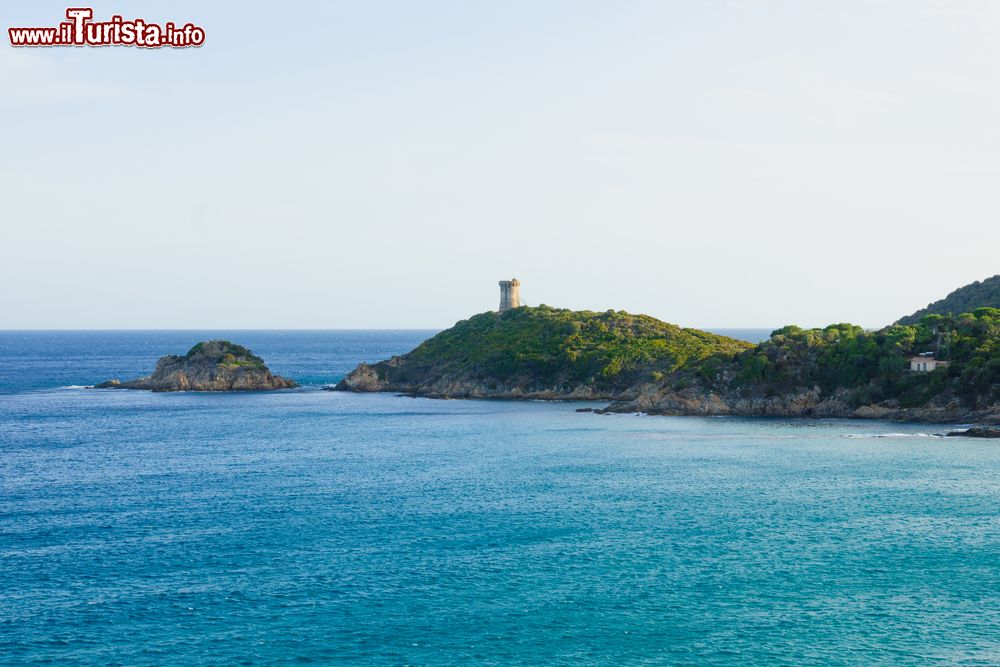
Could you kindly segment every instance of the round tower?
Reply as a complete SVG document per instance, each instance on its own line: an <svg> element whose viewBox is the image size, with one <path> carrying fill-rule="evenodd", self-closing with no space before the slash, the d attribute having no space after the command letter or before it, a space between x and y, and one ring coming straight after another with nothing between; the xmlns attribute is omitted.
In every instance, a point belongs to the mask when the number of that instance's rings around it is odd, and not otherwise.
<svg viewBox="0 0 1000 667"><path fill-rule="evenodd" d="M510 309L520 307L519 289L520 283L515 277L510 280L503 280L499 282L501 294L499 312L503 312Z"/></svg>

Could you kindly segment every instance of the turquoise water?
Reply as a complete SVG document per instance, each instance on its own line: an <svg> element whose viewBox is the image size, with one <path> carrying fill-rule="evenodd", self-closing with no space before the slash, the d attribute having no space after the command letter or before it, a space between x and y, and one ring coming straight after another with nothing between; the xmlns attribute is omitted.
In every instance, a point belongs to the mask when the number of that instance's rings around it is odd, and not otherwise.
<svg viewBox="0 0 1000 667"><path fill-rule="evenodd" d="M407 350L428 332L243 332L233 336L265 357L275 371L311 383L298 391L256 394L158 394L67 388L147 371L159 354L185 350L201 333L3 333L0 341L0 664L626 664L791 665L814 664L1000 664L1000 444L928 437L945 427L856 422L675 418L577 413L573 403L441 401L318 391L356 363Z"/></svg>

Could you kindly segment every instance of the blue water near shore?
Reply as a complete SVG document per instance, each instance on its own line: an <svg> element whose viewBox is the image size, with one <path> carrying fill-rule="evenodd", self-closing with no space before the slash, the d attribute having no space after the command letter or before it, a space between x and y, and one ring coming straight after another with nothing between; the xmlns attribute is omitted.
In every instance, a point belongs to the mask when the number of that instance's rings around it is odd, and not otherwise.
<svg viewBox="0 0 1000 667"><path fill-rule="evenodd" d="M995 442L932 437L943 426L841 421L675 418L575 413L576 403L441 401L319 391L357 363L407 351L430 332L0 332L0 664L416 664L988 665L1000 663L1000 449ZM161 354L181 351L208 335L232 337L262 355L274 371L304 382L301 390L253 394L151 393L81 389L107 377L145 374Z"/></svg>

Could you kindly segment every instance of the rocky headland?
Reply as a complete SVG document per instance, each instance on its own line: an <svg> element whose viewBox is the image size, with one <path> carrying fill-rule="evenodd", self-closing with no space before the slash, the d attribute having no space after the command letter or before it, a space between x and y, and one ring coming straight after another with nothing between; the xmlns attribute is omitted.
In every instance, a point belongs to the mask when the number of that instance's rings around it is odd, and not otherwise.
<svg viewBox="0 0 1000 667"><path fill-rule="evenodd" d="M337 390L369 392L386 391L441 398L569 399L613 401L638 396L635 388L691 363L719 354L728 355L753 347L748 343L694 329L683 329L648 316L615 311L604 312L572 311L543 306L514 308L501 313L489 312L476 315L429 339L408 354L373 364L361 364L337 385Z"/></svg>
<svg viewBox="0 0 1000 667"><path fill-rule="evenodd" d="M189 391L260 391L292 388L297 386L294 381L272 374L262 359L245 347L223 340L212 340L196 344L184 356L170 355L159 358L152 375L124 382L116 379L97 384L94 388L129 389L150 390L156 392Z"/></svg>
<svg viewBox="0 0 1000 667"><path fill-rule="evenodd" d="M407 354L376 363L360 365L338 384L336 390L366 392L386 391L437 398L486 398L608 401L604 412L638 412L667 415L821 417L1000 424L1000 310L985 307L960 315L928 315L917 325L893 325L875 332L845 323L819 329L781 328L766 341L756 345L619 311L570 311L541 306L478 314L431 338ZM910 371L910 357L930 350L949 362L930 372Z"/></svg>

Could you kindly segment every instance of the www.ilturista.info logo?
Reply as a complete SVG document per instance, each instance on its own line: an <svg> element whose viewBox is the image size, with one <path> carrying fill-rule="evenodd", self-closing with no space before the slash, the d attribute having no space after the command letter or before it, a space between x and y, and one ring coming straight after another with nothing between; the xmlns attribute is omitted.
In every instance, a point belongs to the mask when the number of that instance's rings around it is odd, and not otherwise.
<svg viewBox="0 0 1000 667"><path fill-rule="evenodd" d="M175 48L198 47L205 43L205 30L189 22L180 27L171 21L161 25L141 19L124 20L122 16L114 15L107 21L92 22L93 8L68 8L65 14L68 21L62 22L56 27L10 27L8 32L11 45L17 47L90 46L133 46L149 48L171 47Z"/></svg>

